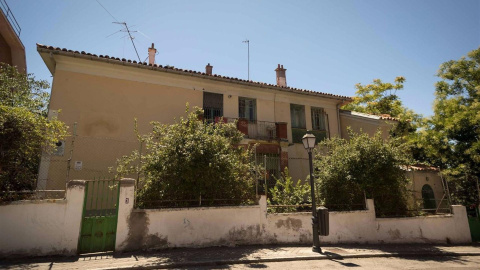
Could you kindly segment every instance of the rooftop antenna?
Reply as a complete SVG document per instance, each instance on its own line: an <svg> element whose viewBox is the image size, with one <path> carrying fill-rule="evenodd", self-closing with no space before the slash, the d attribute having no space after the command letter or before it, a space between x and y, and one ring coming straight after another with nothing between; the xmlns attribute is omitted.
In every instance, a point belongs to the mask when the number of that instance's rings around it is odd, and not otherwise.
<svg viewBox="0 0 480 270"><path fill-rule="evenodd" d="M119 32L127 32L130 39L134 48L139 61L140 63L141 61L139 55L134 42L133 39L135 38L130 34L138 31L131 31L128 27L127 23L125 22L119 22L104 6L97 0L96 1L112 18L116 21L112 23L123 25L125 28L126 29L122 29L110 35L108 36L110 36Z"/></svg>
<svg viewBox="0 0 480 270"><path fill-rule="evenodd" d="M249 40L247 39L241 42L243 43L247 43L248 57L247 55L248 59L247 62L248 60L248 82L249 80Z"/></svg>
<svg viewBox="0 0 480 270"><path fill-rule="evenodd" d="M126 22L114 22L112 23L119 24L120 24L124 26L126 28L118 31L123 32L127 32L130 39L135 50L137 57L139 61L140 63L141 61L139 55L134 42L133 39L135 38L130 34L138 31L131 31L128 27L128 26Z"/></svg>

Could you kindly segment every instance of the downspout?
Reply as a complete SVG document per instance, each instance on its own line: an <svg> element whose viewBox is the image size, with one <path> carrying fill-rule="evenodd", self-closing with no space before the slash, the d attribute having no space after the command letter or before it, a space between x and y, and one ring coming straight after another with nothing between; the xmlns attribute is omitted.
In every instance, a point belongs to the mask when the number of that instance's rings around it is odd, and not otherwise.
<svg viewBox="0 0 480 270"><path fill-rule="evenodd" d="M340 110L340 106L343 105L345 101L343 99L342 102L336 104L337 121L338 133L339 137L342 138L341 125L340 115L339 110Z"/></svg>

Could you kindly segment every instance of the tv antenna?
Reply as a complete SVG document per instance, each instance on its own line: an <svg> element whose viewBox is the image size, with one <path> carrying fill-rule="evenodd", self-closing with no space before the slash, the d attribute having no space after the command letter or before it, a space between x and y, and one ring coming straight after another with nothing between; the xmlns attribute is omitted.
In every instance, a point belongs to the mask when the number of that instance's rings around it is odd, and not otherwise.
<svg viewBox="0 0 480 270"><path fill-rule="evenodd" d="M128 27L127 23L125 22L114 22L112 23L123 25L125 28L118 31L113 34L120 32L124 32L128 33L128 36L131 41L136 53L137 57L140 63L141 61L139 55L134 42L134 38L131 33L134 33L138 31L131 31Z"/></svg>
<svg viewBox="0 0 480 270"><path fill-rule="evenodd" d="M248 53L247 57L248 67L248 82L249 80L249 40L247 39L241 42L243 43L247 43L247 47Z"/></svg>
<svg viewBox="0 0 480 270"><path fill-rule="evenodd" d="M107 37L111 36L119 32L125 32L129 34L127 35L131 41L134 48L139 61L140 63L141 61L139 55L134 42L134 38L136 38L130 33L139 32L137 31L131 31L128 27L127 23L125 22L119 22L103 5L97 0L96 1L112 18L116 21L112 23L123 25L124 27L124 29L122 29L108 36Z"/></svg>

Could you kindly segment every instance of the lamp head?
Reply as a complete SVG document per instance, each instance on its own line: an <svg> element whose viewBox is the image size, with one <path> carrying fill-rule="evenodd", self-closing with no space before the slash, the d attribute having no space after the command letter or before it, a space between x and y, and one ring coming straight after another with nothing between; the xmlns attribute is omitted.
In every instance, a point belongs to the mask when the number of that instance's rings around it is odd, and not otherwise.
<svg viewBox="0 0 480 270"><path fill-rule="evenodd" d="M316 139L314 135L309 133L308 133L303 136L302 141L305 148L308 152L310 152L314 149L315 145L315 141Z"/></svg>

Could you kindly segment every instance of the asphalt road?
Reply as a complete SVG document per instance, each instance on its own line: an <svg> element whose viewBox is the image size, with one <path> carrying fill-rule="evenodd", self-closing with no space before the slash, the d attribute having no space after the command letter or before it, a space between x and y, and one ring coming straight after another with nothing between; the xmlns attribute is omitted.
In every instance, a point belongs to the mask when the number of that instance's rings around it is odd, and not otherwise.
<svg viewBox="0 0 480 270"><path fill-rule="evenodd" d="M338 259L322 260L299 261L264 263L227 265L214 267L186 268L184 269L271 269L287 269L291 270L322 269L409 269L436 269L434 270L461 269L463 270L468 269L480 269L480 256L466 256L462 257L440 256L434 257L419 257L397 258L368 258L352 259L336 260Z"/></svg>

